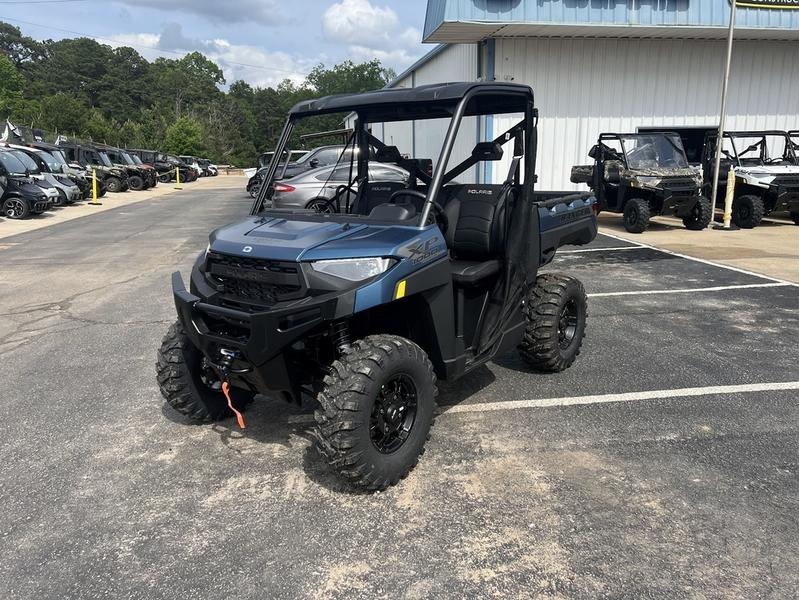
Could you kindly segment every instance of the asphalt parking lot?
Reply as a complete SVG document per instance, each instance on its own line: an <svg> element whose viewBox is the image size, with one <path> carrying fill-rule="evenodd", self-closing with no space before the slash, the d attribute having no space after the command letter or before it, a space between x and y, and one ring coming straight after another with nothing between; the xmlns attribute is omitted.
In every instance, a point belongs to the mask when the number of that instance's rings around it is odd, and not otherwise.
<svg viewBox="0 0 799 600"><path fill-rule="evenodd" d="M212 426L190 426L162 403L154 378L155 350L173 315L168 275L177 268L187 272L212 228L245 215L251 200L237 187L182 192L156 202L146 201L0 240L0 379L3 383L0 458L0 598L419 598L438 597L787 598L799 595L799 367L796 360L799 320L798 286L601 235L590 247L566 249L549 268L579 276L591 296L588 337L575 367L557 376L531 373L511 354L442 389L440 413L425 455L406 481L384 493L360 496L341 486L310 447L307 413L273 400L259 401L247 415L248 429L241 434L232 419Z"/></svg>

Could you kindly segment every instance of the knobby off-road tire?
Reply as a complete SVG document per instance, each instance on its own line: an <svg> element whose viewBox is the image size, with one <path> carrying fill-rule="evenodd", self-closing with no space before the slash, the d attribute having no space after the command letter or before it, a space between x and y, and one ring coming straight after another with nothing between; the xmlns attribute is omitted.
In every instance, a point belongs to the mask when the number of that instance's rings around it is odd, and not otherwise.
<svg viewBox="0 0 799 600"><path fill-rule="evenodd" d="M587 318L587 297L582 283L577 279L560 274L543 274L538 277L535 286L529 293L524 306L526 325L522 341L518 348L521 355L527 364L538 371L551 372L560 372L570 367L579 355L585 334Z"/></svg>
<svg viewBox="0 0 799 600"><path fill-rule="evenodd" d="M708 227L712 220L713 214L713 209L710 200L706 198L700 198L697 202L689 216L683 218L683 222L686 229L697 231L702 230Z"/></svg>
<svg viewBox="0 0 799 600"><path fill-rule="evenodd" d="M646 200L639 198L630 198L625 206L623 214L624 225L626 230L631 233L642 233L647 229L651 216L651 212L649 204Z"/></svg>
<svg viewBox="0 0 799 600"><path fill-rule="evenodd" d="M423 452L433 421L437 391L435 374L426 353L416 344L404 338L390 335L374 335L357 341L335 361L323 382L323 389L318 397L319 407L315 412L317 449L335 471L354 487L369 491L382 490L396 484L414 468Z"/></svg>
<svg viewBox="0 0 799 600"><path fill-rule="evenodd" d="M120 179L116 177L108 177L106 180L106 185L107 191L114 193L118 193L122 191L122 183Z"/></svg>
<svg viewBox="0 0 799 600"><path fill-rule="evenodd" d="M761 198L751 195L744 195L734 199L732 210L732 222L737 226L743 229L750 229L759 225L762 220L765 213L764 203Z"/></svg>
<svg viewBox="0 0 799 600"><path fill-rule="evenodd" d="M212 371L207 366L204 371L202 354L187 337L180 323L176 322L170 327L161 344L156 365L157 379L161 393L171 407L181 414L198 423L207 423L224 419L233 416L221 391L213 388L203 381L202 377L206 376L206 381L213 381L215 385L219 383ZM230 391L234 406L241 412L254 399L254 393L231 387Z"/></svg>
<svg viewBox="0 0 799 600"><path fill-rule="evenodd" d="M145 189L145 183L142 177L135 175L131 175L128 179L129 188L133 191L141 191Z"/></svg>

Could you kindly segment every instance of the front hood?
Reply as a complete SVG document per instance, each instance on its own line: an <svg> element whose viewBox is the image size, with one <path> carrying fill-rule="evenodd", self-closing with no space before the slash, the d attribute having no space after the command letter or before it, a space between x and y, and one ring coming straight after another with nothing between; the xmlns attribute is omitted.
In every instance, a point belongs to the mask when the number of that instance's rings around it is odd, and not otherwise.
<svg viewBox="0 0 799 600"><path fill-rule="evenodd" d="M314 221L292 220L276 217L252 217L247 220L218 229L210 235L210 246L212 251L239 256L293 262L345 258L398 256L403 254L403 249L417 238L421 239L422 233L414 227L385 226L327 221Z"/></svg>
<svg viewBox="0 0 799 600"><path fill-rule="evenodd" d="M775 178L783 176L799 176L799 166L791 165L777 165L765 166L738 167L735 169L736 175L748 183L755 185L759 184L764 185L768 185L774 182Z"/></svg>
<svg viewBox="0 0 799 600"><path fill-rule="evenodd" d="M301 221L267 217L252 217L244 221L226 226L216 230L210 235L210 246L213 251L233 255L284 261L301 261L304 254L321 244L327 243L340 237L349 235L365 227L361 225L352 226L342 223Z"/></svg>

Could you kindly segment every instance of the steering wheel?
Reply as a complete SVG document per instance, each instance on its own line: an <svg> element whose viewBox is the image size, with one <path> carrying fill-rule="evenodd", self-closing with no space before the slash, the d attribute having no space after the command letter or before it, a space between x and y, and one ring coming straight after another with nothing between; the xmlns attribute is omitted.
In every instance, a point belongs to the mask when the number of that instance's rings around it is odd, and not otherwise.
<svg viewBox="0 0 799 600"><path fill-rule="evenodd" d="M437 224L443 233L446 233L449 225L449 220L442 206L438 202L433 202L432 206L434 214L429 215L427 222L423 225ZM402 189L392 193L389 199L389 203L396 204L396 199L402 196L410 196L418 198L424 203L427 197L425 194L416 190Z"/></svg>

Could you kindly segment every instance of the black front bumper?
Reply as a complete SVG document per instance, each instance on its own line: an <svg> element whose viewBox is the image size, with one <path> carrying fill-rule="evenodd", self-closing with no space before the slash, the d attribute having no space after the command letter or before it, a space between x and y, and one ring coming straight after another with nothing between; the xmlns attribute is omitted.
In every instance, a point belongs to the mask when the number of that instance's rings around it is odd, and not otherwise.
<svg viewBox="0 0 799 600"><path fill-rule="evenodd" d="M254 388L261 392L277 392L294 399L299 398L299 386L302 373L293 373L289 362L286 357L286 350L310 331L324 322L335 319L340 297L322 296L294 302L290 306L261 312L253 312L225 307L207 302L187 290L179 272L172 274L173 294L178 317L188 338L212 363L218 363L221 349L236 351L238 357L233 365L233 371L246 371L231 375L231 383L241 387ZM225 333L228 329L236 330L236 335Z"/></svg>

